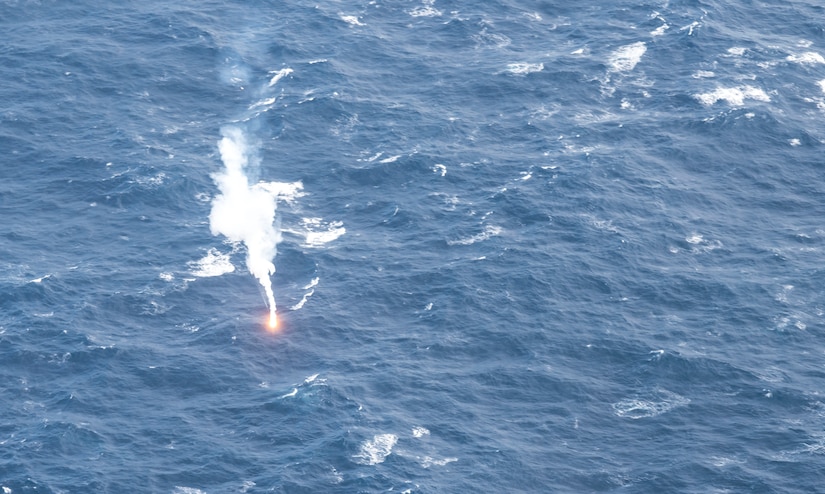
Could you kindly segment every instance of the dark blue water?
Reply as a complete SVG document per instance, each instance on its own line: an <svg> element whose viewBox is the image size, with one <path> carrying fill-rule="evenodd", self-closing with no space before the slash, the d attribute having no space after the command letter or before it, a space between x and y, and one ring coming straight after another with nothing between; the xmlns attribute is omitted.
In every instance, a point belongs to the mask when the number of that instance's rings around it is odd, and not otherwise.
<svg viewBox="0 0 825 494"><path fill-rule="evenodd" d="M0 2L0 486L3 493L446 492L728 492L807 493L825 490L825 165L825 9L817 2L684 1L572 3L533 1L139 2L6 1ZM228 135L242 169L237 196L220 186L234 159L218 143ZM280 326L268 332L265 281L271 280ZM216 226L215 208L225 199L231 206L223 229ZM259 246L264 274L253 272Z"/></svg>

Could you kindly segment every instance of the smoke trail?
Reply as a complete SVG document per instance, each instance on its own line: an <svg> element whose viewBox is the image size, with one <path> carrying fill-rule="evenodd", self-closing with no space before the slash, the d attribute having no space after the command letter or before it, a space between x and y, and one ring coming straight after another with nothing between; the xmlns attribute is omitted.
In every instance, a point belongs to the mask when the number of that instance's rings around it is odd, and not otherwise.
<svg viewBox="0 0 825 494"><path fill-rule="evenodd" d="M276 196L262 187L250 186L245 170L250 164L250 152L244 132L236 127L224 127L221 132L223 136L218 145L225 171L211 175L221 193L213 201L210 216L210 229L213 235L221 234L234 242L243 242L247 249L246 263L249 270L259 281L265 290L270 310L270 327L274 328L276 324L276 306L270 276L275 273L274 258L276 254L276 244L281 241L280 230L274 226L276 203Z"/></svg>

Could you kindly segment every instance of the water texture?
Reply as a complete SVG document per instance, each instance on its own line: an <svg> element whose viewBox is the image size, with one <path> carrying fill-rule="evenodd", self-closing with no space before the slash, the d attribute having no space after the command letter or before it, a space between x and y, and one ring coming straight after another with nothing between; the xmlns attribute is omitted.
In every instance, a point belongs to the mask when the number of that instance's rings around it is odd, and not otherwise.
<svg viewBox="0 0 825 494"><path fill-rule="evenodd" d="M0 490L4 493L461 492L812 493L825 486L825 194L825 7L809 0L608 2L390 0L117 2L0 0Z"/></svg>

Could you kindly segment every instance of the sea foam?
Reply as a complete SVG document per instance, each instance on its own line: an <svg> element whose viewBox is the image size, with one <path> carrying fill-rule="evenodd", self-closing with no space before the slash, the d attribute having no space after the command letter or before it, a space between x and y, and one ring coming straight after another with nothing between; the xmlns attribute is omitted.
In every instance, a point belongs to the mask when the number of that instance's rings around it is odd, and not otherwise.
<svg viewBox="0 0 825 494"><path fill-rule="evenodd" d="M770 97L761 89L748 85L729 88L718 88L712 92L697 94L693 95L699 102L706 106L711 106L719 101L725 101L733 106L743 106L748 99L757 101L770 102Z"/></svg>
<svg viewBox="0 0 825 494"><path fill-rule="evenodd" d="M625 72L632 71L641 60L647 49L645 42L636 42L619 48L613 52L608 60L610 71L615 72Z"/></svg>
<svg viewBox="0 0 825 494"><path fill-rule="evenodd" d="M231 262L230 255L222 253L216 249L212 247L203 258L189 263L191 274L197 277L211 277L220 276L224 274L234 272L235 267ZM171 281L175 277L169 273L161 273L160 277L166 281Z"/></svg>
<svg viewBox="0 0 825 494"><path fill-rule="evenodd" d="M387 457L391 454L393 448L398 441L398 437L393 434L376 434L372 440L367 440L362 443L359 453L353 456L358 463L368 465L373 465L383 463Z"/></svg>
<svg viewBox="0 0 825 494"><path fill-rule="evenodd" d="M645 395L625 399L613 404L612 407L617 416L626 418L635 419L654 417L670 411L674 409L689 404L690 400L675 393L662 389L657 389Z"/></svg>

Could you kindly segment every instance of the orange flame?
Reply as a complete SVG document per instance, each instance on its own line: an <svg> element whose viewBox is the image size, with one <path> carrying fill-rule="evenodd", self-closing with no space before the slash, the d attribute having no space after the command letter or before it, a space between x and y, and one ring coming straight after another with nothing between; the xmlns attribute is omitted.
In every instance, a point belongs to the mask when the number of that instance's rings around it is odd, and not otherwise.
<svg viewBox="0 0 825 494"><path fill-rule="evenodd" d="M274 332L276 331L278 327L278 323L277 316L273 312L270 316L268 323L268 328L270 332Z"/></svg>

